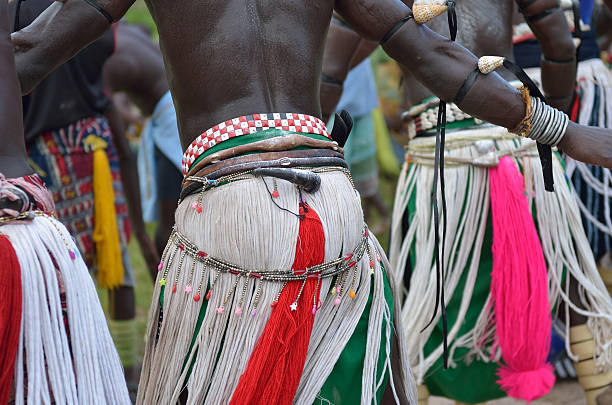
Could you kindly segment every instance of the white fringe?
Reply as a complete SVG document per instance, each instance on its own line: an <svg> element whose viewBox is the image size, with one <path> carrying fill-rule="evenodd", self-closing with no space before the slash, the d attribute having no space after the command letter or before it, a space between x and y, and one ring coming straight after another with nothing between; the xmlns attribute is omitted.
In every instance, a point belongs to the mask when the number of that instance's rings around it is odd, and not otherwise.
<svg viewBox="0 0 612 405"><path fill-rule="evenodd" d="M589 326L594 334L596 342L596 365L601 371L612 368L612 302L599 275L581 223L579 211L558 159L554 158L555 193L544 192L541 166L532 141L509 135L505 129L497 127L486 127L447 134L447 156L472 159L480 163L491 162L491 151L483 147L483 138L487 137L499 156L521 149L513 158L522 170L530 201L534 204L537 215L537 226L550 275L549 290L551 307L561 298L580 313L589 317ZM434 310L436 287L433 244L434 234L431 194L433 179L433 167L427 164L404 164L395 199L390 250L391 268L398 272L393 279L396 288L401 288L405 268L412 246L415 255L409 291L405 292L402 315L410 358L417 383L422 383L427 371L442 356L443 349L441 344L426 358L423 349L431 334L432 327L420 333L428 322ZM452 166L445 171L448 220L444 261L445 271L445 296L447 304L454 294L463 294L456 323L449 324L448 341L451 356L458 347L472 349L466 361L476 356L485 362L499 359L500 353L491 353L491 346L494 333L489 304L485 305L473 330L462 336L457 336L469 307L478 271L479 259L483 246L489 207L489 185L488 168L465 164ZM567 295L569 276L563 286L561 280L564 269L568 269L580 284L581 296L580 305L588 309L580 311ZM402 218L411 198L415 198L416 210L411 214L408 233L401 235ZM433 148L431 139L418 139L410 145ZM464 272L468 277L463 291L454 291ZM439 321L439 311L433 325ZM530 150L525 148L531 142Z"/></svg>
<svg viewBox="0 0 612 405"><path fill-rule="evenodd" d="M150 316L145 356L138 398L138 404L162 403L171 404L176 403L185 384L189 392L186 404L214 403L219 404L228 403L247 364L254 347L271 314L271 304L279 293L283 285L267 282L262 289L255 317L251 317L258 285L250 279L240 316L234 314L241 297L244 280L230 274L221 274L216 282L199 332L187 363L195 363L189 380L185 382L188 366L181 372L191 342L199 311L207 290L206 282L213 283L216 273L196 264L194 280L204 276L200 303L193 300L199 281L192 282L194 290L190 295L184 292L191 270L192 262L189 256L183 260L181 272L177 275L181 259L179 250L172 259L168 259L169 269L164 297L163 320L157 345L155 341L158 321L160 287L156 284ZM176 210L177 229L204 251L212 256L245 268L290 270L294 259L299 225L296 216L276 208L260 178L239 181L207 191L202 200L203 212L198 215L191 205L197 196L188 197ZM316 315L303 374L294 400L296 404L312 403L329 375L355 328L373 288L373 297L367 343L368 351L364 365L362 403L372 403L376 393L376 370L381 336L383 321L389 318L389 312L384 303L383 277L378 263L374 277L370 275L369 258L365 255L357 265L356 298L351 300L345 292L340 305L334 307L331 293L331 278L323 281L320 295L322 304ZM321 189L314 194L304 194L305 199L321 219L325 236L325 261L351 252L359 242L363 231L363 216L358 195L345 175L338 171L321 173ZM297 214L299 198L297 189L290 183L278 180L279 197L273 200L282 207ZM403 381L407 393L412 393L411 403L416 403L412 379ZM237 289L230 297L221 315L217 311L235 284ZM301 297L299 305L312 306L312 297ZM370 247L373 253L379 247L370 235ZM170 292L175 281L178 285L176 293ZM406 376L410 376L408 364L404 363Z"/></svg>
<svg viewBox="0 0 612 405"><path fill-rule="evenodd" d="M601 59L592 59L578 63L577 82L581 93L580 110L578 117L578 123L584 125L594 125L591 121L594 105L595 89L596 85L600 91L599 100L598 121L595 126L606 128L612 128L612 75ZM578 171L587 185L599 194L605 197L605 222L603 223L594 216L580 199L576 198L580 211L588 221L600 231L612 237L612 219L609 200L612 195L612 170L605 168L601 168L602 174L601 178L596 178L589 168L590 166L566 156L566 174L571 178L574 171ZM532 68L525 71L540 85L541 81L541 72L539 68Z"/></svg>
<svg viewBox="0 0 612 405"><path fill-rule="evenodd" d="M16 252L22 270L22 317L20 338L15 370L15 405L50 403L53 397L56 404L129 404L130 401L121 364L107 327L105 318L92 280L82 259L71 260L68 248L75 252L78 250L66 229L59 221L46 217L36 217L33 221L2 225L0 231L8 236ZM60 283L65 292L70 334L70 346L64 325L60 297ZM24 382L27 372L27 388Z"/></svg>

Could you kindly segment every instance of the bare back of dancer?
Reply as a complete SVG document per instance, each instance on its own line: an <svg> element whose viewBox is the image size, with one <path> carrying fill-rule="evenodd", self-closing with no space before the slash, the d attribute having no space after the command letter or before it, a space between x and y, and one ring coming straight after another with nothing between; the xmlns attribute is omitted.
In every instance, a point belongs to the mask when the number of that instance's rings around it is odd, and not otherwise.
<svg viewBox="0 0 612 405"><path fill-rule="evenodd" d="M410 9L400 0L287 0L280 2L271 0L183 1L148 0L148 6L158 27L170 86L176 106L183 148L204 130L229 118L257 112L296 112L320 116L318 91L322 52L327 28L334 8L363 38L379 42L402 19L410 15ZM16 52L17 68L24 92L28 91L51 70L108 29L110 21L119 19L132 4L134 0L100 0L98 4L110 18L106 18L87 2L80 0L66 0L53 5L30 26L13 35ZM475 67L477 58L462 47L409 20L390 36L384 47L388 54L412 70L413 75L443 99L452 101L467 76ZM479 78L460 106L466 113L511 129L525 117L525 106L519 94L495 73ZM576 159L612 166L612 149L608 143L605 131L590 128L586 130L570 123L561 144Z"/></svg>

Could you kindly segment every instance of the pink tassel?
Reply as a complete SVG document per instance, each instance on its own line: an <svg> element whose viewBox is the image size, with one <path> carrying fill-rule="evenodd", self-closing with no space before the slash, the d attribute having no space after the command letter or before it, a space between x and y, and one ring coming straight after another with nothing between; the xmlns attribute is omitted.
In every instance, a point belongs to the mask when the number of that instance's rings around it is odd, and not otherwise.
<svg viewBox="0 0 612 405"><path fill-rule="evenodd" d="M493 263L491 287L496 325L496 337L505 365L501 366L498 373L500 386L511 397L528 401L536 399L550 392L555 380L552 368L546 361L550 349L551 317L548 296L548 286L547 271L542 249L524 191L524 180L511 158L503 157L497 167L490 169L490 187L493 230Z"/></svg>

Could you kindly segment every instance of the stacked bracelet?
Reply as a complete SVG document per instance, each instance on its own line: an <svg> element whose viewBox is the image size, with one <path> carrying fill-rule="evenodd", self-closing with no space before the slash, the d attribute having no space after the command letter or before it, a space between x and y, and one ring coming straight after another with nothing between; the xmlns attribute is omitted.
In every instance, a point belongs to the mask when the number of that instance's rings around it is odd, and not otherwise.
<svg viewBox="0 0 612 405"><path fill-rule="evenodd" d="M535 140L540 143L552 146L557 146L565 134L569 120L568 116L564 113L548 105L542 100L536 97L530 97L527 90L523 88L523 98L526 99L526 113L525 117L512 132Z"/></svg>

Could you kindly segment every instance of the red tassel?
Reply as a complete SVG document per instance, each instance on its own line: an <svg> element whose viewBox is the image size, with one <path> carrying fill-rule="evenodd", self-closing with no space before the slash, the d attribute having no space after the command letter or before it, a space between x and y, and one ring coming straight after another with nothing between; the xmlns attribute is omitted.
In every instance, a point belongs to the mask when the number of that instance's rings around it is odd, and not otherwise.
<svg viewBox="0 0 612 405"><path fill-rule="evenodd" d="M297 306L297 310L293 311L290 307L297 299L303 281L289 282L284 288L260 338L255 347L230 403L234 405L251 404L291 404L297 390L305 362L314 319L311 306L312 298L316 291L318 303L318 278L309 278L306 282ZM300 222L295 257L292 270L301 270L323 262L325 251L325 240L321 221L314 210L304 203L300 205L300 214L305 215Z"/></svg>
<svg viewBox="0 0 612 405"><path fill-rule="evenodd" d="M546 362L550 347L551 313L548 297L548 286L547 271L541 245L525 195L523 178L511 158L505 157L500 160L498 167L490 169L490 185L493 234L493 263L491 287L491 293L494 303L497 342L501 348L502 356L506 364L501 366L498 373L500 386L511 397L524 400L528 402L547 394L553 386L555 379L551 366Z"/></svg>
<svg viewBox="0 0 612 405"><path fill-rule="evenodd" d="M13 381L15 361L19 340L21 322L22 300L21 271L20 266L15 252L9 239L5 235L0 235L0 280L0 290L4 296L0 301L0 404L4 404L8 402Z"/></svg>

